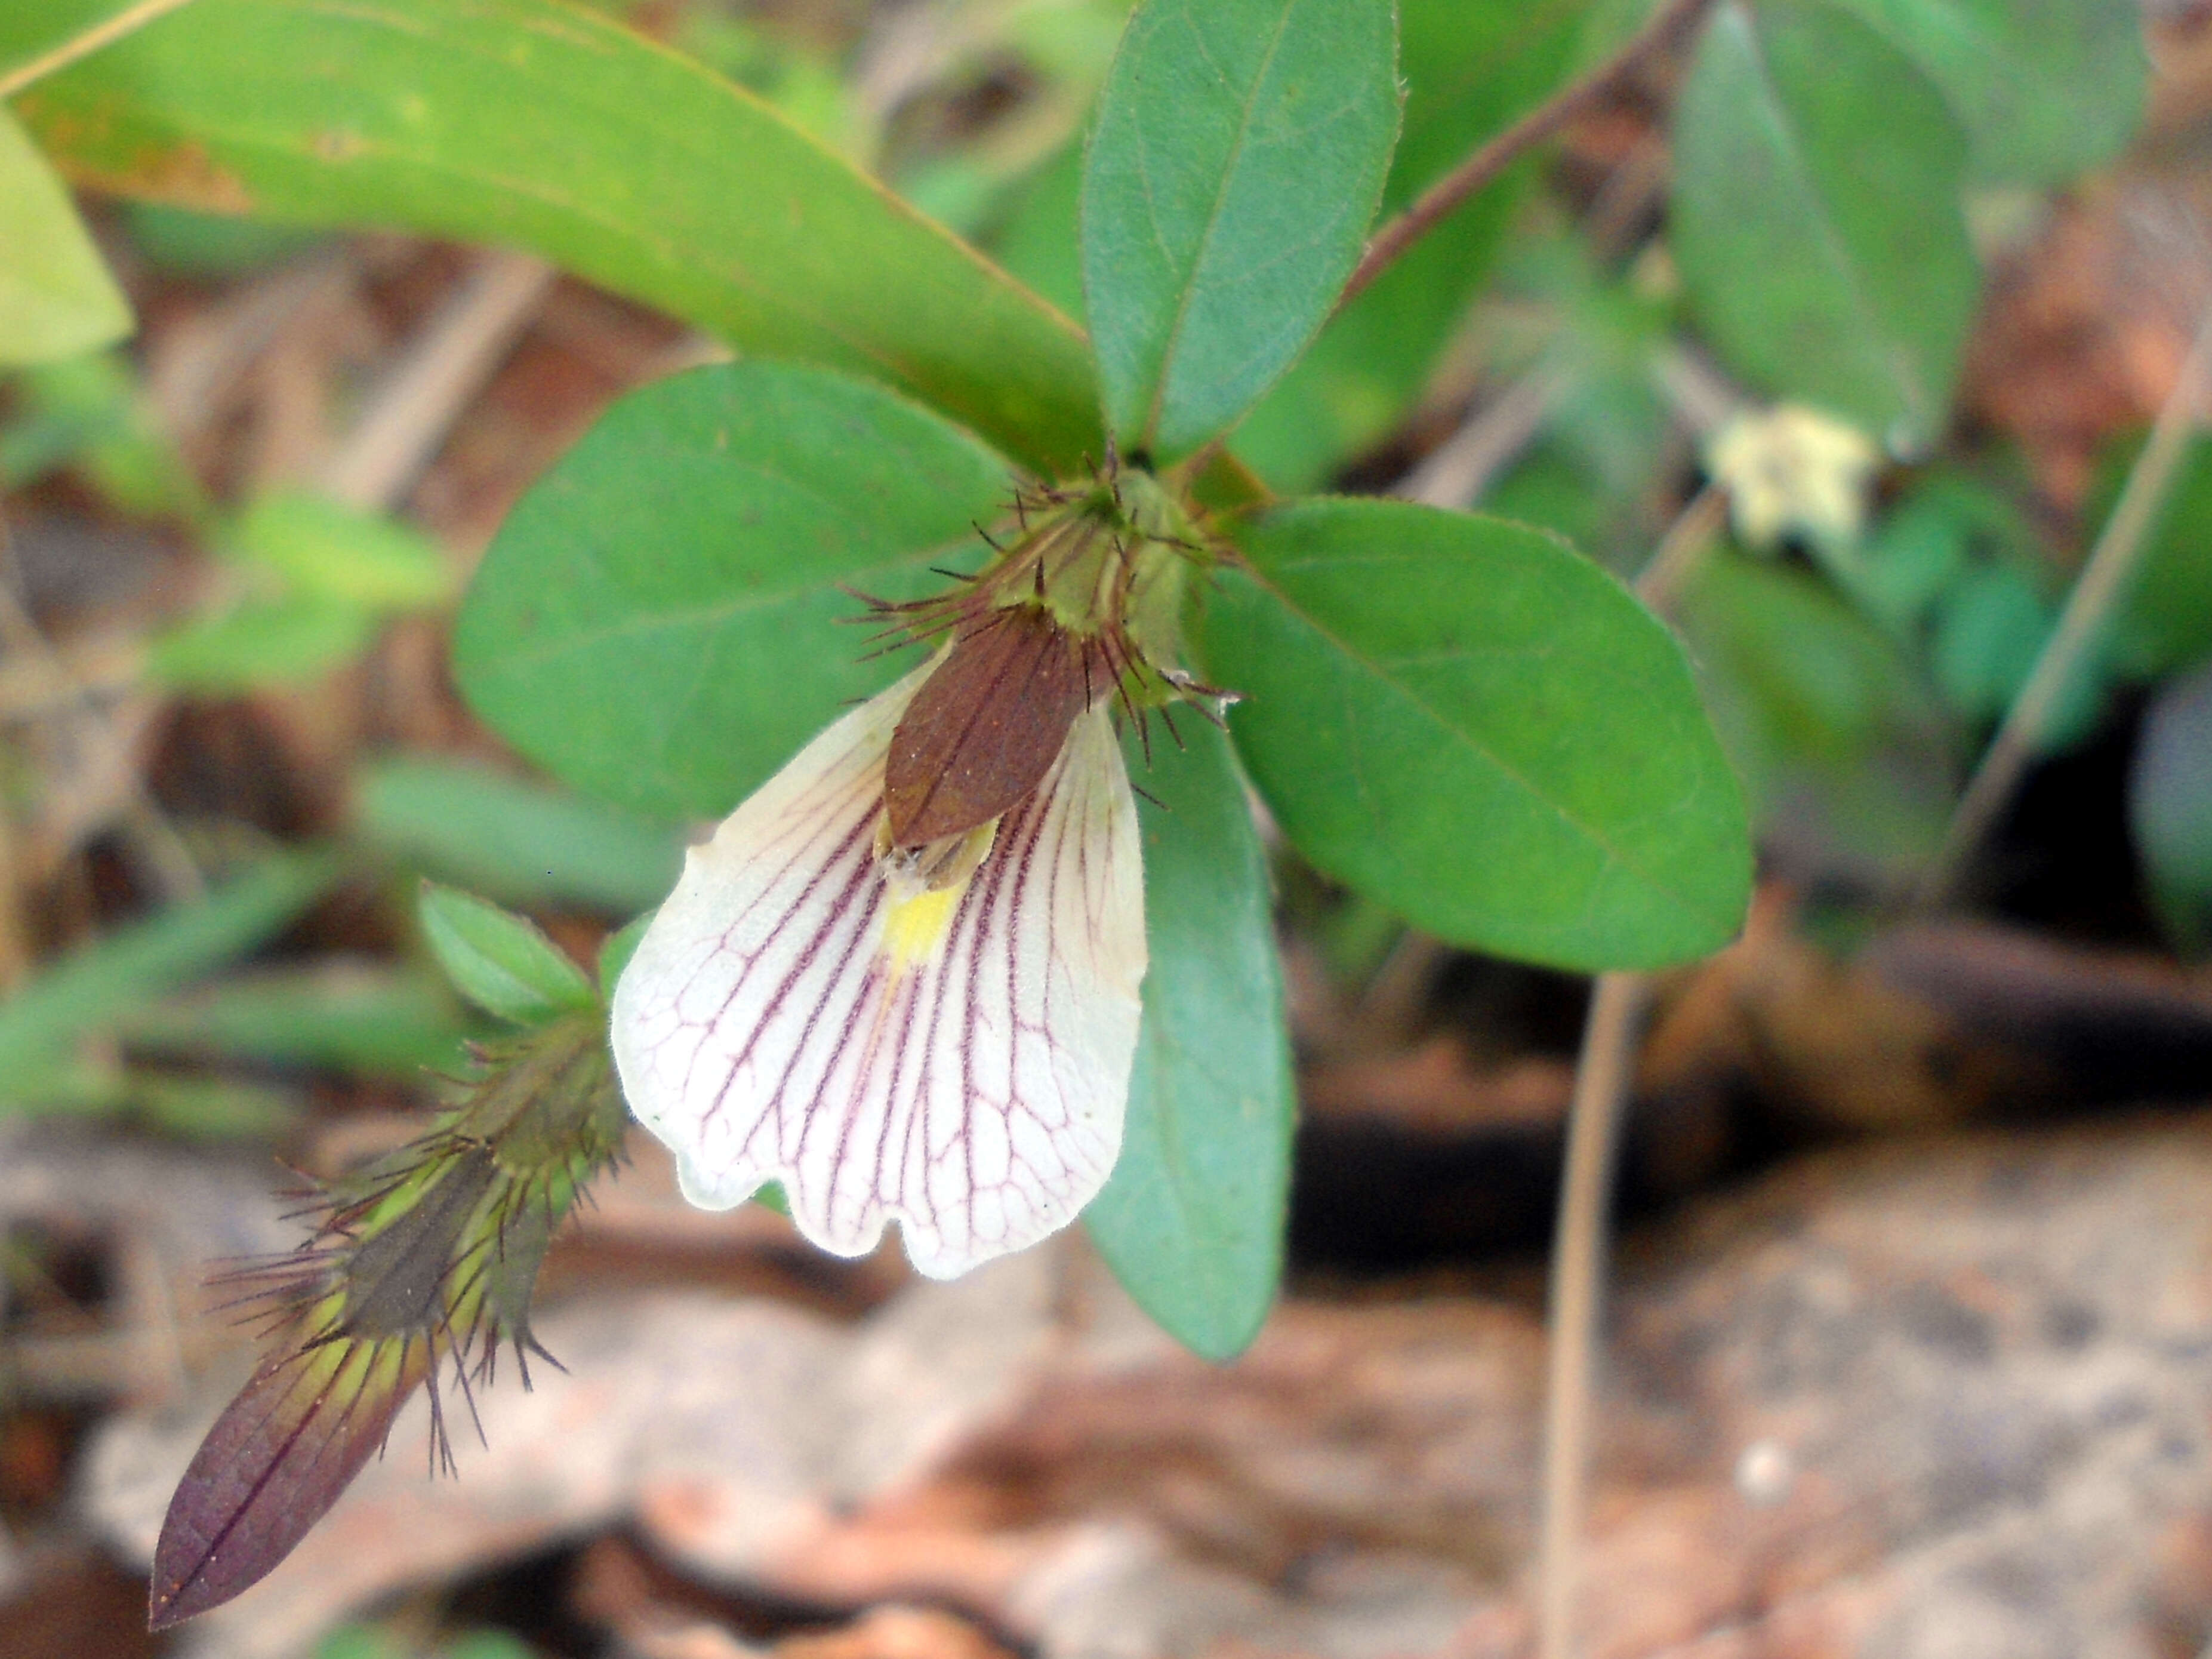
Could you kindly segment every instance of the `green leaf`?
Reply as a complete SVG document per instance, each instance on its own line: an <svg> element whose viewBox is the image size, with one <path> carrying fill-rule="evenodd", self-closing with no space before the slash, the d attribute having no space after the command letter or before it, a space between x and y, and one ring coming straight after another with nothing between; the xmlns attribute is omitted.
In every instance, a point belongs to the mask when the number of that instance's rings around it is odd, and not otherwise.
<svg viewBox="0 0 2212 1659"><path fill-rule="evenodd" d="M40 363L89 351L126 336L133 327L130 309L77 215L67 191L19 124L0 106L0 247L7 251L0 261L0 366Z"/></svg>
<svg viewBox="0 0 2212 1659"><path fill-rule="evenodd" d="M1680 594L1680 623L1701 668L1721 672L1758 705L1765 746L1786 756L1845 766L1863 764L1875 748L1898 731L1932 731L1941 721L1936 702L1893 642L1860 617L1820 580L1800 569L1717 551L1702 561Z"/></svg>
<svg viewBox="0 0 2212 1659"><path fill-rule="evenodd" d="M131 1047L163 1054L309 1066L413 1080L426 1067L454 1073L464 1061L463 1039L469 1030L448 991L428 971L397 974L359 962L331 961L255 972L131 1010L122 1020L121 1035Z"/></svg>
<svg viewBox="0 0 2212 1659"><path fill-rule="evenodd" d="M1073 319L1083 316L1082 275L1078 231L1084 158L1083 146L1073 142L1016 186L1011 205L989 244L993 254L1007 270Z"/></svg>
<svg viewBox="0 0 2212 1659"><path fill-rule="evenodd" d="M1213 1360L1231 1359L1251 1341L1271 1305L1281 1265L1295 1107L1281 976L1274 944L1267 866L1227 738L1195 717L1180 720L1180 748L1155 726L1150 768L1132 753L1132 772L1150 799L1140 798L1149 968L1120 1158L1107 1185L1085 1213L1086 1224L1103 1257L1139 1304L1183 1345Z"/></svg>
<svg viewBox="0 0 2212 1659"><path fill-rule="evenodd" d="M1425 385L1442 347L1486 276L1504 228L1524 196L1528 171L1517 167L1452 214L1326 325L1310 348L1238 426L1236 449L1278 492L1317 487L1343 462L1387 434ZM1382 194L1382 217L1393 216L1482 141L1518 118L1557 86L1582 32L1588 0L1407 0L1400 6L1401 71L1407 86L1403 129ZM1083 155L1073 144L1027 180L991 246L1007 270L1074 317L1083 314L1078 227Z"/></svg>
<svg viewBox="0 0 2212 1659"><path fill-rule="evenodd" d="M1783 823L1790 840L1835 868L1871 868L1893 880L1906 878L1938 844L1956 796L1955 743L1936 699L1899 646L1817 578L1801 569L1717 550L1700 561L1678 599L1677 614L1712 716L1765 822Z"/></svg>
<svg viewBox="0 0 2212 1659"><path fill-rule="evenodd" d="M1707 954L1735 935L1748 896L1750 855L1744 803L1673 637L1613 580L1555 538L1522 526L1395 502L1317 499L1260 517L1238 535L1251 568L1224 574L1202 622L1209 678L1249 697L1230 714L1237 744L1285 834L1314 864L1442 939L1576 969L1653 966Z"/></svg>
<svg viewBox="0 0 2212 1659"><path fill-rule="evenodd" d="M483 561L455 629L455 671L471 704L516 747L579 789L659 817L726 814L848 702L887 685L912 659L872 656L866 630L834 625L862 612L848 589L903 599L939 586L929 566L971 560L983 547L972 525L996 516L1009 483L1006 465L963 433L884 390L819 370L744 362L674 377L624 398L513 511Z"/></svg>
<svg viewBox="0 0 2212 1659"><path fill-rule="evenodd" d="M81 1034L112 1028L148 1000L171 992L270 938L331 885L342 868L334 854L319 852L276 854L210 890L204 898L122 927L67 954L0 1004L0 1082L38 1068Z"/></svg>
<svg viewBox="0 0 2212 1659"><path fill-rule="evenodd" d="M617 984L657 913L657 909L643 912L604 940L598 958L597 973L601 999L611 1001Z"/></svg>
<svg viewBox="0 0 2212 1659"><path fill-rule="evenodd" d="M1757 8L1728 0L1711 16L1675 112L1670 245L1707 337L1738 371L1777 395L1807 401L1856 422L1901 453L1925 446L1943 430L1979 279L1961 208L1966 143L1941 95L1908 60L1850 14L1806 0Z"/></svg>
<svg viewBox="0 0 2212 1659"><path fill-rule="evenodd" d="M1994 563L1979 566L1951 584L1936 613L1929 660L1936 684L1954 708L1972 719L1990 719L2002 714L2027 678L2053 626L2053 608L2015 568Z"/></svg>
<svg viewBox="0 0 2212 1659"><path fill-rule="evenodd" d="M249 507L226 537L223 552L279 574L298 593L376 611L404 612L435 607L451 597L457 585L451 568L437 547L420 533L389 518L354 509L324 496L289 490L263 497Z"/></svg>
<svg viewBox="0 0 2212 1659"><path fill-rule="evenodd" d="M1524 198L1532 170L1516 167L1453 212L1328 322L1300 360L1238 426L1236 450L1279 492L1316 489L1346 461L1387 436L1427 383L1441 350L1487 276L1506 227ZM1386 222L1480 144L1532 108L1559 85L1581 33L1588 0L1406 0L1399 6L1401 73L1407 86L1403 128L1383 193L1380 218Z"/></svg>
<svg viewBox="0 0 2212 1659"><path fill-rule="evenodd" d="M76 465L108 501L132 515L195 517L204 503L201 488L141 398L135 372L118 352L106 349L28 369L13 378L13 417L0 430L0 488L19 487L64 465Z"/></svg>
<svg viewBox="0 0 2212 1659"><path fill-rule="evenodd" d="M168 688L209 696L225 696L306 681L350 662L366 650L378 628L374 615L356 605L311 594L247 599L220 615L182 623L157 634L149 641L146 661L149 675Z"/></svg>
<svg viewBox="0 0 2212 1659"><path fill-rule="evenodd" d="M1929 658L1936 684L1955 709L1972 719L1994 720L2008 708L2029 678L2056 623L2056 608L2018 566L1991 562L1970 570L1947 591L1935 613ZM2041 738L2042 752L2057 752L2072 747L2090 734L2103 708L2106 681L2103 660L2093 654L2078 667L2055 704Z"/></svg>
<svg viewBox="0 0 2212 1659"><path fill-rule="evenodd" d="M454 985L462 994L489 1012L518 1024L538 1024L562 1012L594 1007L598 1000L590 981L533 923L472 895L425 881L417 909L427 942Z"/></svg>
<svg viewBox="0 0 2212 1659"><path fill-rule="evenodd" d="M386 226L527 248L615 292L654 305L752 352L809 360L883 376L976 428L1031 464L1065 467L1098 443L1091 370L1079 338L1054 311L749 94L592 10L556 0L195 0L191 5L34 88L19 100L24 118L73 175L121 195L300 223ZM55 0L58 9L92 10L92 0Z"/></svg>
<svg viewBox="0 0 2212 1659"><path fill-rule="evenodd" d="M0 84L12 90L28 85L89 50L97 50L175 8L182 0L77 0L77 3L55 3L53 0L29 0L0 13Z"/></svg>
<svg viewBox="0 0 2212 1659"><path fill-rule="evenodd" d="M142 1073L125 1079L120 1109L143 1116L157 1128L194 1139L269 1139L298 1122L303 1103L290 1093L235 1079Z"/></svg>
<svg viewBox="0 0 2212 1659"><path fill-rule="evenodd" d="M2136 678L2152 678L2212 655L2212 437L2190 441L2166 499L2146 536L2140 564L2115 621L2111 653L2124 672ZM2100 529L2106 523L2142 447L2140 434L2115 447L2104 460L2084 515L2087 524Z"/></svg>
<svg viewBox="0 0 2212 1659"><path fill-rule="evenodd" d="M2133 0L1838 0L1915 63L1943 93L1970 137L1974 171L1984 179L2056 184L2115 159L2133 133L2142 112L2148 73L2142 8Z"/></svg>
<svg viewBox="0 0 2212 1659"><path fill-rule="evenodd" d="M2130 782L2129 810L2134 841L2144 866L2149 895L2171 936L2184 948L2201 954L2212 941L2212 668L2203 668L2161 687L2145 719Z"/></svg>
<svg viewBox="0 0 2212 1659"><path fill-rule="evenodd" d="M505 776L480 765L418 757L394 757L368 764L356 781L355 825L370 843L500 900L514 903L578 902L621 915L657 903L672 885L680 866L680 838L666 826L562 791Z"/></svg>
<svg viewBox="0 0 2212 1659"><path fill-rule="evenodd" d="M2016 503L1991 487L1964 473L1936 468L1916 480L1863 545L1854 549L1828 549L1828 568L1862 610L1900 638L1914 633L1976 556L2033 568L2042 557L2035 529Z"/></svg>
<svg viewBox="0 0 2212 1659"><path fill-rule="evenodd" d="M230 279L266 268L316 246L323 238L314 230L143 203L128 204L123 216L132 245L156 271L204 280Z"/></svg>
<svg viewBox="0 0 2212 1659"><path fill-rule="evenodd" d="M1172 459L1228 428L1292 363L1325 319L1357 261L1385 178L1399 118L1392 8L1368 0L1146 0L1133 16L1105 82L1081 191L1084 285L1108 425L1127 447Z"/></svg>

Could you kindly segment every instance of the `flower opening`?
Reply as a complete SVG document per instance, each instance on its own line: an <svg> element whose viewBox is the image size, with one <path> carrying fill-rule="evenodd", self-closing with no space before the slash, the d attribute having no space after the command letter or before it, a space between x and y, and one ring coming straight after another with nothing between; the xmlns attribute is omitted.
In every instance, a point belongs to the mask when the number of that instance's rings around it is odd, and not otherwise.
<svg viewBox="0 0 2212 1659"><path fill-rule="evenodd" d="M624 972L613 1000L613 1052L633 1111L675 1152L684 1192L700 1205L725 1208L779 1181L802 1233L840 1255L866 1253L895 1218L916 1268L940 1279L1036 1242L1071 1221L1104 1182L1118 1153L1146 967L1140 842L1115 713L1141 717L1195 687L1176 663L1171 628L1194 544L1151 480L1109 468L1085 488L1019 497L1022 535L983 573L937 599L876 609L896 633L940 642L933 661L830 725L696 848Z"/></svg>

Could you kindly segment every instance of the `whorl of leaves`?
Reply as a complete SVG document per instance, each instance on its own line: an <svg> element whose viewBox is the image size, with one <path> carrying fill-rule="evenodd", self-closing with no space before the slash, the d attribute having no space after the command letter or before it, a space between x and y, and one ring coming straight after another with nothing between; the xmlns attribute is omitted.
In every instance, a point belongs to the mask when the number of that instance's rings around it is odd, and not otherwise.
<svg viewBox="0 0 2212 1659"><path fill-rule="evenodd" d="M203 1442L171 1503L156 1549L150 1596L149 1623L161 1629L225 1602L260 1580L288 1555L384 1442L400 1408L422 1382L430 1386L433 1464L450 1470L453 1449L439 1379L444 1371L474 1414L473 1387L490 1380L500 1347L512 1347L527 1387L529 1356L548 1358L529 1332L528 1305L550 1240L588 1182L616 1158L626 1118L609 1061L602 1013L580 1012L481 1053L465 1095L424 1137L366 1170L325 1186L315 1196L319 1225L299 1251L240 1270L244 1304L266 1318L270 1352Z"/></svg>

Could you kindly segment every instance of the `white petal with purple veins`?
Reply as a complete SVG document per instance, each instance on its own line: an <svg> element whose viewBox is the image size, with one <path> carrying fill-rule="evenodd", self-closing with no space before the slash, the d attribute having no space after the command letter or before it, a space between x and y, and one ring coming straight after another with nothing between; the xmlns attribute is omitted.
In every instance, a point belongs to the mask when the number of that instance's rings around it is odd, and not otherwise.
<svg viewBox="0 0 2212 1659"><path fill-rule="evenodd" d="M866 1253L895 1218L917 1269L941 1279L1035 1242L1068 1223L1103 1183L1118 1152L1146 964L1140 845L1127 774L1105 707L1081 714L1044 782L967 850L988 848L963 881L932 890L883 856L878 837L887 746L924 669L826 729L695 851L621 979L613 1002L612 1047L632 1110L676 1152L686 1195L712 1208L740 1203L766 1181L781 1181L804 1235L840 1255Z"/></svg>

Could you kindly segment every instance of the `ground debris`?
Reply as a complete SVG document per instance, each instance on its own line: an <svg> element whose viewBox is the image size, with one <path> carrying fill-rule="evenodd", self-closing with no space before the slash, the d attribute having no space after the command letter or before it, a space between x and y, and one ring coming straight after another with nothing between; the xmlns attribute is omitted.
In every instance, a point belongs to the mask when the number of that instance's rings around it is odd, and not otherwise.
<svg viewBox="0 0 2212 1659"><path fill-rule="evenodd" d="M1529 1650L1528 1562L1541 1334L1526 1310L1470 1295L1286 1304L1245 1359L1217 1368L1174 1352L1121 1299L1094 1261L1070 1245L1006 1261L953 1285L912 1285L853 1324L769 1300L672 1291L576 1300L544 1320L544 1337L570 1370L481 1399L489 1449L465 1455L461 1481L427 1481L416 1423L270 1582L201 1627L227 1656L287 1655L344 1612L383 1595L591 1535L632 1535L660 1585L576 1595L580 1607L694 1636L665 1652L969 1656L1013 1641L1045 1656L1178 1656L1229 1651L1511 1659ZM2212 1613L2212 1118L2173 1116L1849 1149L1808 1158L1630 1240L1619 1291L1585 1613L1593 1656L2136 1655L2195 1651ZM118 1545L143 1552L173 1473L204 1425L144 1410L117 1419L97 1445L82 1499ZM732 1602L807 1610L808 1645L717 1612Z"/></svg>

